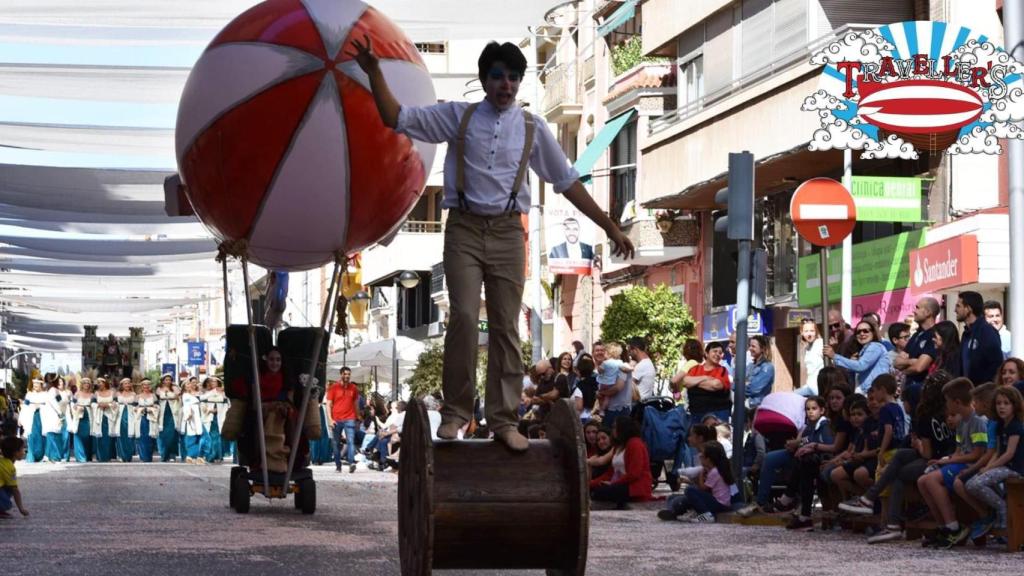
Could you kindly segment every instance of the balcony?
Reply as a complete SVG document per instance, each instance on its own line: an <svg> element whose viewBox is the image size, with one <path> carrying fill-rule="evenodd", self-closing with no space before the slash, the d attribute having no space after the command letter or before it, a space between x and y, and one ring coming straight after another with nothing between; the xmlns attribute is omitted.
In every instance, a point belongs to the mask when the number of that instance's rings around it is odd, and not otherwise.
<svg viewBox="0 0 1024 576"><path fill-rule="evenodd" d="M366 250L363 256L363 283L370 285L384 281L397 272L405 270L429 272L433 264L441 260L443 247L443 227L441 222L408 220L404 223L392 240L389 245L378 244Z"/></svg>
<svg viewBox="0 0 1024 576"><path fill-rule="evenodd" d="M608 251L610 263L616 265L651 266L697 255L700 238L698 220L682 218L667 221L667 225L657 222L651 218L634 219L622 227L636 249L636 257L630 260L624 260ZM664 230L658 226L663 226Z"/></svg>
<svg viewBox="0 0 1024 576"><path fill-rule="evenodd" d="M553 123L567 123L573 120L578 120L582 115L583 107L578 98L576 67L574 62L566 64L559 64L547 72L544 81L544 95L542 108L546 120Z"/></svg>
<svg viewBox="0 0 1024 576"><path fill-rule="evenodd" d="M638 107L646 112L667 110L676 108L676 80L672 64L667 62L644 62L636 65L614 78L606 95L601 99L612 117L629 108Z"/></svg>

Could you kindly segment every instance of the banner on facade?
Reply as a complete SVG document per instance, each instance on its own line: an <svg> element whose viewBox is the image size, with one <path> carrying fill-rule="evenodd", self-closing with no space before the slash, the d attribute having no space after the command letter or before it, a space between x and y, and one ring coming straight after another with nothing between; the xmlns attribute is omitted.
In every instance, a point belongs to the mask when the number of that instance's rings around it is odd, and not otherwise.
<svg viewBox="0 0 1024 576"><path fill-rule="evenodd" d="M590 275L594 258L595 232L591 221L568 202L563 200L545 209L545 234L549 271L554 274Z"/></svg>
<svg viewBox="0 0 1024 576"><path fill-rule="evenodd" d="M824 66L818 90L803 101L802 110L819 114L820 124L809 143L809 150L862 150L861 159L897 158L917 159L922 151L956 154L1001 154L1000 138L1024 138L1024 134L1014 123L1024 119L1024 66L980 31L938 21L908 21L861 31L851 31L812 55L811 64Z"/></svg>
<svg viewBox="0 0 1024 576"><path fill-rule="evenodd" d="M910 280L909 253L922 245L925 239L922 229L853 245L852 262L852 297L874 294L909 288ZM798 304L803 307L821 305L820 282L820 266L817 254L800 258L798 265ZM837 303L841 297L842 263L842 248L832 250L829 261L828 279L829 283L829 299Z"/></svg>
<svg viewBox="0 0 1024 576"><path fill-rule="evenodd" d="M853 176L851 190L857 210L857 220L863 222L921 222L923 210L922 205L922 179L910 177Z"/></svg>
<svg viewBox="0 0 1024 576"><path fill-rule="evenodd" d="M188 365L202 365L206 363L206 343L202 341L190 341L187 343L188 353Z"/></svg>
<svg viewBox="0 0 1024 576"><path fill-rule="evenodd" d="M977 282L979 278L979 253L977 236L965 234L912 251L909 257L909 265L912 271L911 276L912 282L911 287L915 294L949 289Z"/></svg>

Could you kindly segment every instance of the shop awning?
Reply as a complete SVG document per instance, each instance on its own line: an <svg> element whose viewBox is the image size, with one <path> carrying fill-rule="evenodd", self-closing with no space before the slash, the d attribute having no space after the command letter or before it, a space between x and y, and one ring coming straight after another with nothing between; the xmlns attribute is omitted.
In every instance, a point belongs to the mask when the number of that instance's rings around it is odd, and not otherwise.
<svg viewBox="0 0 1024 576"><path fill-rule="evenodd" d="M635 108L608 121L579 157L574 165L582 180L586 182L590 180L593 167L618 134L636 113Z"/></svg>
<svg viewBox="0 0 1024 576"><path fill-rule="evenodd" d="M613 13L598 27L597 32L599 37L603 37L611 33L617 28L635 16L635 10L638 0L625 0L621 6Z"/></svg>

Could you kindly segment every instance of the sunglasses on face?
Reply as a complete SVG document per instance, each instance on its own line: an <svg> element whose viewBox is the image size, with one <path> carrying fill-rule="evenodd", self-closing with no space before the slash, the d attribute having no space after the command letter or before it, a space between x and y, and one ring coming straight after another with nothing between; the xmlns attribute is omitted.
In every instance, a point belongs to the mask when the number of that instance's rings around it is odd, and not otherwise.
<svg viewBox="0 0 1024 576"><path fill-rule="evenodd" d="M857 335L866 334L871 334L872 332L871 330L867 329L859 329L855 331Z"/></svg>
<svg viewBox="0 0 1024 576"><path fill-rule="evenodd" d="M837 323L831 323L829 326L832 328L839 328L841 327L841 323Z"/></svg>
<svg viewBox="0 0 1024 576"><path fill-rule="evenodd" d="M497 69L491 69L488 73L488 78L492 80L499 80L506 79L510 82L517 82L521 81L522 77L520 73L512 71L513 72L507 72Z"/></svg>

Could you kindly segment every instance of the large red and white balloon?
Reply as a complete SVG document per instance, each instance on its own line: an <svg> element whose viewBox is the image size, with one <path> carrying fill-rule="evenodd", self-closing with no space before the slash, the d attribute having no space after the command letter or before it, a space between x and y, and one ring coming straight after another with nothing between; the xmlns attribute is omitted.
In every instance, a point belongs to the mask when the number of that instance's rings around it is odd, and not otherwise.
<svg viewBox="0 0 1024 576"><path fill-rule="evenodd" d="M349 54L352 40L369 36L392 91L403 105L427 105L437 102L430 76L414 45L394 23L360 0L268 0L241 14L217 35L198 60L189 77L180 102L176 131L176 149L179 171L196 214L220 240L248 240L248 260L275 270L304 270L332 261L335 252L353 253L385 237L399 226L421 195L434 158L435 146L411 140L384 126L374 103L367 78Z"/></svg>

